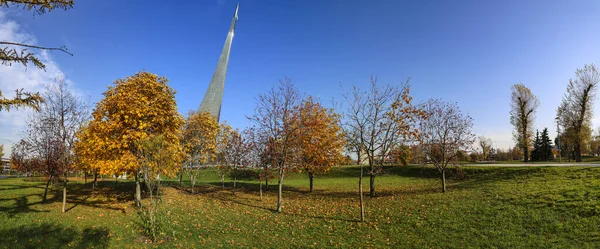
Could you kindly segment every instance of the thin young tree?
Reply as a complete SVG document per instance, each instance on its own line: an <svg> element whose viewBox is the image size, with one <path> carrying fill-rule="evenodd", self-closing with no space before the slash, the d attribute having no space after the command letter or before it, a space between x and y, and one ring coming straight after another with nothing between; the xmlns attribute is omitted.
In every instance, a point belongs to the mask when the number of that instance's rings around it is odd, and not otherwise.
<svg viewBox="0 0 600 249"><path fill-rule="evenodd" d="M537 98L531 91L531 90L521 83L511 86L511 100L510 121L514 128L513 137L519 148L523 149L524 162L529 162L529 149L532 142L533 132L533 128L536 112L539 105L539 102Z"/></svg>
<svg viewBox="0 0 600 249"><path fill-rule="evenodd" d="M231 167L233 179L233 187L232 191L235 195L235 190L237 181L238 171L238 167L245 165L247 162L246 155L247 157L247 142L238 129L232 129L229 133L229 139L227 139L227 143L225 146L225 154L224 156L226 164Z"/></svg>
<svg viewBox="0 0 600 249"><path fill-rule="evenodd" d="M56 120L46 118L41 115L35 115L28 118L27 123L28 127L22 140L25 145L26 150L33 162L39 165L38 170L41 174L48 177L42 198L42 202L45 203L47 199L48 190L51 182L56 182L62 168L60 164L63 150L61 147L61 142L56 133Z"/></svg>
<svg viewBox="0 0 600 249"><path fill-rule="evenodd" d="M178 172L182 156L183 156L178 140L168 139L161 135L152 135L137 141L135 144L138 152L140 165L142 170L147 176L145 181L149 198L147 205L139 205L139 213L144 231L153 242L159 239L164 229L163 219L161 219L162 213L160 209L161 199L161 176L172 177Z"/></svg>
<svg viewBox="0 0 600 249"><path fill-rule="evenodd" d="M73 169L74 163L74 148L76 140L76 134L85 121L89 119L89 104L84 101L73 93L64 79L56 79L54 82L46 87L46 91L44 95L46 100L38 114L45 120L51 120L56 123L51 125L54 129L60 143L61 155L59 164L63 175L63 200L62 211L65 212L67 191L68 173Z"/></svg>
<svg viewBox="0 0 600 249"><path fill-rule="evenodd" d="M377 79L372 77L369 91L365 92L354 86L351 94L343 94L349 107L345 115L345 131L348 135L349 144L357 150L357 154L360 158L364 156L369 168L370 184L370 196L375 196L375 177L381 172L384 160L394 146L414 134L414 121L417 120L422 113L417 108L412 105L412 99L409 94L410 85L408 80L399 85L386 85L382 87L377 85Z"/></svg>
<svg viewBox="0 0 600 249"><path fill-rule="evenodd" d="M200 166L204 165L215 156L217 134L219 127L218 123L215 118L206 112L202 112L198 113L194 111L190 111L182 128L181 139L182 146L185 153L183 168L189 177L191 183L192 193L194 193L194 188L200 173Z"/></svg>
<svg viewBox="0 0 600 249"><path fill-rule="evenodd" d="M244 137L246 149L245 149L247 164L251 167L259 170L258 174L259 186L259 195L261 202L263 199L263 180L268 184L268 180L267 176L269 167L270 166L265 159L266 149L266 141L262 135L257 132L255 127L249 127L244 129L242 133Z"/></svg>
<svg viewBox="0 0 600 249"><path fill-rule="evenodd" d="M362 161L366 161L368 166L370 179L369 192L371 197L375 197L375 176L381 172L385 158L396 144L402 143L416 134L414 122L424 115L422 111L412 105L412 99L409 94L410 85L408 80L399 85L386 85L382 87L378 86L376 78L372 77L369 92L362 91L357 87L353 87L352 92L343 94L348 106L344 116L344 130L348 143L348 149L356 153L360 166L359 189L361 213L361 221L364 221L364 212L362 188L362 182L364 171Z"/></svg>
<svg viewBox="0 0 600 249"><path fill-rule="evenodd" d="M421 121L419 129L421 133L421 146L428 162L434 165L441 175L442 191L446 193L446 171L449 166L458 164L458 156L461 150L467 151L471 149L472 145L475 141L475 134L472 133L473 122L471 117L462 113L456 104L449 103L439 100L430 100L424 106L428 118Z"/></svg>
<svg viewBox="0 0 600 249"><path fill-rule="evenodd" d="M234 129L226 123L222 123L219 127L216 137L216 150L214 159L212 162L215 166L222 185L222 189L225 189L225 176L231 171L231 166L227 160L227 147L230 142L232 130Z"/></svg>
<svg viewBox="0 0 600 249"><path fill-rule="evenodd" d="M283 184L285 173L289 168L293 166L290 158L294 150L293 145L293 137L295 133L295 128L292 122L296 119L294 109L301 99L300 94L289 78L280 81L278 85L274 85L266 94L259 94L257 101L257 105L252 116L247 117L256 125L257 132L262 133L262 136L268 137L267 147L271 149L270 158L271 163L277 171L278 185L277 212L282 212L282 196Z"/></svg>
<svg viewBox="0 0 600 249"><path fill-rule="evenodd" d="M334 112L333 108L325 108L318 102L308 95L297 108L297 119L295 125L298 126L296 136L294 136L297 149L296 158L299 171L307 173L309 178L309 192L313 191L315 174L324 173L329 172L333 166L337 165L343 160L343 149L345 145L345 138L341 128L340 115Z"/></svg>
<svg viewBox="0 0 600 249"><path fill-rule="evenodd" d="M72 92L64 79L55 79L52 83L46 86L44 97L46 100L40 107L39 112L34 113L32 117L28 120L29 125L24 140L27 145L28 149L34 153L34 157L40 158L45 165L44 172L49 176L48 186L50 181L61 174L63 185L62 211L66 212L67 181L68 173L73 169L74 163L74 146L76 139L76 134L85 120L89 117L88 104ZM44 196L46 196L47 188L46 188Z"/></svg>
<svg viewBox="0 0 600 249"><path fill-rule="evenodd" d="M593 104L596 99L597 88L600 81L600 74L594 64L590 64L581 69L577 69L575 73L576 79L571 79L567 88L567 92L563 97L562 102L557 111L557 115L559 122L566 130L570 129L573 133L573 145L576 162L581 162L582 146L583 142L589 138L589 133L584 132L585 127L591 127L591 121L593 114Z"/></svg>

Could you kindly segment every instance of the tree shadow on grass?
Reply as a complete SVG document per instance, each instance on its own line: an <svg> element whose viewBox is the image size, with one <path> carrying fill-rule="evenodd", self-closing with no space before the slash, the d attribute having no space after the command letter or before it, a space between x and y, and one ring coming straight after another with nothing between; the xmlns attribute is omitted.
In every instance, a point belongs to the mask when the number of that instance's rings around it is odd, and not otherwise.
<svg viewBox="0 0 600 249"><path fill-rule="evenodd" d="M24 225L20 227L0 230L0 245L10 248L63 248L67 247L72 248L107 248L110 239L109 234L109 230L105 228L94 228L88 227L83 229L83 231L79 231L72 228L56 224L44 223L40 224L34 224Z"/></svg>
<svg viewBox="0 0 600 249"><path fill-rule="evenodd" d="M28 185L24 185L6 184L2 184L0 187L0 191L18 190L25 189L34 188L43 189L45 188L45 184L41 183L33 185L30 184Z"/></svg>
<svg viewBox="0 0 600 249"><path fill-rule="evenodd" d="M337 217L320 215L296 214L290 213L286 213L286 215L288 215L303 218L313 219L332 220L357 223L362 221L359 220L361 219L342 218Z"/></svg>
<svg viewBox="0 0 600 249"><path fill-rule="evenodd" d="M247 197L246 199L234 196L229 197L221 195L213 195L214 198L223 202L227 202L231 203L245 206L255 208L261 209L275 213L277 210L273 208L269 208L249 203L250 202L245 202L243 201L248 201ZM244 199L243 200L239 200L242 199Z"/></svg>
<svg viewBox="0 0 600 249"><path fill-rule="evenodd" d="M394 175L406 177L421 178L434 178L439 177L437 169L431 166L415 165L400 166L394 165L387 165L382 167L380 172L376 176L376 177L388 175ZM331 172L326 175L326 177L331 178L358 178L360 175L360 166L341 166L343 167L333 168ZM369 166L365 165L363 169L363 173L364 177L369 178Z"/></svg>
<svg viewBox="0 0 600 249"><path fill-rule="evenodd" d="M224 190L221 182L208 182L201 185L201 190L195 192L206 193L210 193L222 191L232 191L233 187L232 182L226 182ZM258 193L260 189L260 183L256 182L237 182L236 185L235 192L254 193ZM308 193L307 189L289 186L283 185L282 190L285 192ZM278 186L275 184L271 185L270 184L268 190L263 183L262 187L264 192L277 192Z"/></svg>
<svg viewBox="0 0 600 249"><path fill-rule="evenodd" d="M125 202L133 200L133 195L135 187L135 183L131 182L119 182L99 181L94 191L92 191L92 183L69 182L67 186L67 212L79 206L84 206L96 208L113 210L125 212L124 208L111 206L112 204ZM50 212L47 210L39 210L34 208L35 206L42 207L41 205L51 204L57 202L62 202L62 185L49 189L47 201L42 202L44 187L30 186L25 186L22 188L39 188L30 192L14 198L0 198L0 212L6 212L11 218L20 213L41 212ZM20 188L20 185L16 185L12 188Z"/></svg>
<svg viewBox="0 0 600 249"><path fill-rule="evenodd" d="M0 211L9 215L9 217L13 217L18 214L22 213L43 212L50 212L47 210L41 210L33 209L32 206L41 203L39 202L35 202L33 203L29 201L29 197L36 196L39 194L33 194L12 198L4 199L0 199L0 204L3 202L9 202L14 201L13 205L8 204L3 204L0 207Z"/></svg>
<svg viewBox="0 0 600 249"><path fill-rule="evenodd" d="M118 211L125 212L124 208L118 208L111 206L111 204L127 202L133 200L135 186L134 182L99 181L96 187L92 189L92 183L83 184L81 183L73 183L68 192L67 203L73 205L66 210L67 212L79 206L84 206L96 208L113 210ZM62 196L62 193L58 193L54 195Z"/></svg>

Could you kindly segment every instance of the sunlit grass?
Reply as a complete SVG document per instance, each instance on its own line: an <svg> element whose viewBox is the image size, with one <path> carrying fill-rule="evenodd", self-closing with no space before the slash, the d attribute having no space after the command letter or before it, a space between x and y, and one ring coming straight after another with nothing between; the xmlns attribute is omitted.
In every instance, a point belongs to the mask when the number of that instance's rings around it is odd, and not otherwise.
<svg viewBox="0 0 600 249"><path fill-rule="evenodd" d="M258 195L258 181L241 180L238 184L238 190L233 194L230 181L222 188L215 171L207 169L193 196L186 185L180 189L176 180L168 182L164 192L164 215L170 223L164 240L150 245L142 234L135 208L132 201L134 185L127 181L103 180L93 194L90 185L74 179L70 184L68 212L61 213L60 192L51 192L49 204L40 203L44 185L42 181L26 181L17 178L0 180L0 248L40 247L49 248L72 246L76 248L131 247L181 247L185 248L244 247L266 248L275 247L363 247L428 248L433 247L456 248L475 247L566 248L596 248L600 246L600 169L580 167L566 168L532 167L524 168L464 167L464 179L451 178L448 193L440 193L440 181L433 169L411 166L386 168L385 174L376 178L376 198L366 198L367 222L358 222L358 167L337 168L330 175L316 176L314 193L308 193L308 179L306 175L290 174L285 180L283 214L272 212L276 206L276 180L272 178L261 202ZM363 188L368 194L368 183Z"/></svg>

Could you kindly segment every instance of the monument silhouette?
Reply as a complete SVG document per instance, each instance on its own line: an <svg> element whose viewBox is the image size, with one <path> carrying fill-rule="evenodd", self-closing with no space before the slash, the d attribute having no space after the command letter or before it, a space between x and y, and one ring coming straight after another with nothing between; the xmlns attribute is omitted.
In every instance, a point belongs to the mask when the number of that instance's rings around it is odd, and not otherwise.
<svg viewBox="0 0 600 249"><path fill-rule="evenodd" d="M220 117L224 87L228 64L231 46L235 28L238 17L239 4L237 4L227 37L224 45L211 81L203 99L199 107L198 112L208 112L219 121Z"/></svg>

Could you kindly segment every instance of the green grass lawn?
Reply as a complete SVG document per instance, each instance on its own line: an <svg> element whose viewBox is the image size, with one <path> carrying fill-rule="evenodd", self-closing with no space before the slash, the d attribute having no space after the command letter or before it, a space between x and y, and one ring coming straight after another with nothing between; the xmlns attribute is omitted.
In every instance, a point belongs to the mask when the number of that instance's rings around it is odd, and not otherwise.
<svg viewBox="0 0 600 249"><path fill-rule="evenodd" d="M463 168L464 178L451 177L447 193L440 193L440 181L433 169L414 166L386 168L386 174L376 178L376 198L366 198L367 222L358 222L357 167L334 168L333 173L315 178L315 191L308 194L308 178L304 175L291 174L285 181L283 214L273 213L276 202L276 186L272 184L261 202L258 196L258 183L254 181L242 181L236 194L232 194L230 182L223 191L214 170L206 170L196 194L190 194L189 189L179 189L174 181L164 191L164 217L169 221L165 239L154 243L148 243L141 231L137 214L132 202L134 189L133 183L128 181L103 180L92 195L91 185L75 179L70 184L68 212L61 213L61 196L58 190L51 192L49 204L40 204L45 182L13 178L0 180L0 248L53 248L62 247L85 248L153 248L245 247L258 248L337 247L456 248L600 248L600 168L571 167L565 168L537 167L501 168L487 166Z"/></svg>
<svg viewBox="0 0 600 249"><path fill-rule="evenodd" d="M521 160L513 160L509 161L503 161L483 162L479 163L469 162L463 162L461 163L468 164L480 164L484 165L491 164L520 164L525 163ZM600 163L600 156L582 156L582 162L580 163ZM555 158L555 159L547 161L539 162L528 162L528 164L538 164L559 163L559 158ZM569 160L566 160L568 159L564 157L560 159L560 163L576 163L573 159Z"/></svg>

